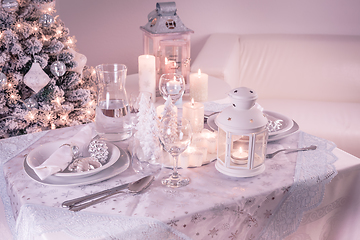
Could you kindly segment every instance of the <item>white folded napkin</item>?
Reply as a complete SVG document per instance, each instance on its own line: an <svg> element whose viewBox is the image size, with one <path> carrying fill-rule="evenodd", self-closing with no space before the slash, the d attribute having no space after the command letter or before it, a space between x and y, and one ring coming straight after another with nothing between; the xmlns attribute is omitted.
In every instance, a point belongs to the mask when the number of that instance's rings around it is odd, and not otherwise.
<svg viewBox="0 0 360 240"><path fill-rule="evenodd" d="M81 129L78 133L68 140L60 147L47 159L39 166L33 166L29 165L35 172L42 181L49 176L55 173L62 171L69 165L72 160L73 156L73 152L71 146L75 145L79 147L79 152L83 153L88 146L92 138L96 136L96 133L91 125L87 125Z"/></svg>

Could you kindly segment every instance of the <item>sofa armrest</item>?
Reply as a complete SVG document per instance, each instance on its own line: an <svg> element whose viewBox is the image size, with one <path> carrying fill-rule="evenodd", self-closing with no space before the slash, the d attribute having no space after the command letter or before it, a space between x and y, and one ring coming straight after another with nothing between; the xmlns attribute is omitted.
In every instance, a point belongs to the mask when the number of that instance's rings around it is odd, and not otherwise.
<svg viewBox="0 0 360 240"><path fill-rule="evenodd" d="M191 68L191 72L197 72L199 68L203 72L215 77L222 79L228 83L231 87L235 87L239 86L239 58L239 36L235 34L212 34L207 40L201 51L195 60L192 64Z"/></svg>

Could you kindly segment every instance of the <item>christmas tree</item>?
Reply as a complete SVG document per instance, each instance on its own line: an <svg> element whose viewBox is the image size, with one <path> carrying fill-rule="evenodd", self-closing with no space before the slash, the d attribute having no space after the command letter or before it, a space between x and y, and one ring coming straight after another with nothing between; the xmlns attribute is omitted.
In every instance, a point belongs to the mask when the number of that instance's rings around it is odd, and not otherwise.
<svg viewBox="0 0 360 240"><path fill-rule="evenodd" d="M0 126L0 138L9 137L22 134L91 122L94 118L95 98L95 74L93 68L86 67L86 57L75 51L76 38L69 36L69 30L55 13L55 0L2 0L0 10Z"/></svg>
<svg viewBox="0 0 360 240"><path fill-rule="evenodd" d="M140 93L139 106L139 111L137 114L138 118L138 122L136 126L136 130L135 137L138 141L143 153L144 158L148 160L155 160L160 157L161 152L161 148L159 144L158 133L158 127L155 107L154 106L151 101L151 94L143 92L144 93Z"/></svg>

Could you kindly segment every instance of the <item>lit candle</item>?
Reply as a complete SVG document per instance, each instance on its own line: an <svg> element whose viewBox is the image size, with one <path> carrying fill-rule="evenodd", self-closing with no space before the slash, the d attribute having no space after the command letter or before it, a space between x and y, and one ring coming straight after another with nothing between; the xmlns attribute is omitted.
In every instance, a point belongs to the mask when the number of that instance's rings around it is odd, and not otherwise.
<svg viewBox="0 0 360 240"><path fill-rule="evenodd" d="M202 74L199 68L198 73L194 73L190 74L190 97L194 99L196 101L207 101L208 97L208 75L203 73Z"/></svg>
<svg viewBox="0 0 360 240"><path fill-rule="evenodd" d="M239 164L244 164L248 161L244 161L242 160L247 160L249 155L247 151L242 151L244 150L240 147L237 151L236 148L232 153L231 155L232 159L233 162Z"/></svg>
<svg viewBox="0 0 360 240"><path fill-rule="evenodd" d="M204 127L204 106L202 103L194 102L194 99L192 99L192 101L183 104L183 117L189 120L192 128L192 131L196 133L197 132L201 132L201 131Z"/></svg>
<svg viewBox="0 0 360 240"><path fill-rule="evenodd" d="M155 61L155 56L149 55L142 55L138 57L138 62L139 82L139 90L142 92L150 92L152 95L152 101L155 102L156 100L156 82Z"/></svg>

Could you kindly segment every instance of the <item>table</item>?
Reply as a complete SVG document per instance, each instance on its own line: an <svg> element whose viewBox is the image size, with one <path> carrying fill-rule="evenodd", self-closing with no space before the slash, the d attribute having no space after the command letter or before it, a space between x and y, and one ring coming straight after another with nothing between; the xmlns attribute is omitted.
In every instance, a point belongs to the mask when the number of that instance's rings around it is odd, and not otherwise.
<svg viewBox="0 0 360 240"><path fill-rule="evenodd" d="M76 239L76 234L81 234L85 240L95 236L100 239L99 234L108 222L114 223L112 230L123 229L124 222L130 222L151 237L150 229L143 226L152 226L164 235L163 239L167 239L170 235L177 239L249 239L253 239L260 236L264 239L281 239L281 236L267 235L271 233L277 235L277 223L286 227L286 231L295 231L299 223L298 231L288 238L297 234L304 236L320 236L328 233L329 229L334 229L334 219L342 219L340 214L346 213L348 203L354 195L353 191L357 186L357 178L360 168L360 160L336 148L329 142L301 132L285 139L268 145L268 153L283 147L294 147L300 144L317 143L319 151L282 155L266 160L266 171L257 177L244 179L231 178L216 171L213 162L199 168L184 169L180 172L187 175L193 180L188 187L177 189L164 188L157 180L172 170L164 168L157 179L147 191L140 195L120 194L104 202L75 214L60 208L60 204L66 200L140 178L130 169L119 175L106 181L91 185L75 187L55 187L39 184L28 177L23 170L24 155L42 143L70 137L83 126L77 126L17 137L0 141L2 150L6 150L5 157L11 158L3 166L4 176L6 180L5 191L9 198L2 196L6 208L10 204L8 211L12 211L18 224L15 229L21 234L26 233L40 234L41 239ZM305 179L309 185L299 184L298 191L292 189L294 176L297 172L297 163L311 158L325 162L327 175L320 174L315 180L321 183L311 187L311 177L298 175L300 184ZM301 198L305 203L308 198L313 201L303 209L294 210L292 221L284 222L284 218L289 220L288 211L285 206L298 206ZM124 148L124 142L118 145ZM308 170L315 167L308 165ZM87 218L86 224L81 223ZM302 215L303 221L299 224ZM305 186L305 191L301 188ZM128 216L132 218L122 218Z"/></svg>

